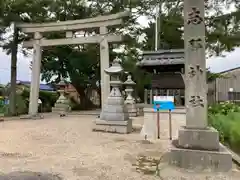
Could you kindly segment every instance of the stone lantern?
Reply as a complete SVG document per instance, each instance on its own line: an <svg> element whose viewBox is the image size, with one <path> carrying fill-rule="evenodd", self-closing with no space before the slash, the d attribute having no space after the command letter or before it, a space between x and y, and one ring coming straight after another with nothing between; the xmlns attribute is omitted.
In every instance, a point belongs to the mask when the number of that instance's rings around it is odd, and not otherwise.
<svg viewBox="0 0 240 180"><path fill-rule="evenodd" d="M132 76L130 75L128 75L127 79L124 83L125 87L126 85L125 91L127 96L125 102L126 105L129 113L130 118L131 117L136 117L137 115L136 101L134 97L133 98L132 94L134 90L134 88L133 87L137 84L132 80Z"/></svg>
<svg viewBox="0 0 240 180"><path fill-rule="evenodd" d="M132 132L132 121L133 120L129 119L129 115L126 105L125 107L124 99L120 90L120 88L123 84L120 79L120 75L122 74L123 70L122 66L120 64L121 59L117 58L113 61L111 68L105 69L105 71L111 78L110 85L112 89L108 98L103 106L102 111L100 115L100 119L97 119L94 124L95 124L93 130L98 131L102 131L120 133L128 133Z"/></svg>
<svg viewBox="0 0 240 180"><path fill-rule="evenodd" d="M53 108L52 107L52 112L55 112L60 114L60 116L65 116L67 112L71 111L70 110L69 101L66 97L65 94L65 90L66 84L62 78L61 81L57 84L58 90L58 91L60 94L60 95Z"/></svg>

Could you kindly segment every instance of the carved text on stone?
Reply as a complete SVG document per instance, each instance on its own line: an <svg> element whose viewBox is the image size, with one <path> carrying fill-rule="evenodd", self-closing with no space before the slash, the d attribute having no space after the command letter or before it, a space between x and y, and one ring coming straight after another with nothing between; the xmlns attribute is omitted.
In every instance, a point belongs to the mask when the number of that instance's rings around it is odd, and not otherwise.
<svg viewBox="0 0 240 180"><path fill-rule="evenodd" d="M188 75L189 73L190 77L194 77L197 73L203 74L203 69L199 66L201 65L196 65L196 67L192 66L189 66L190 71L189 71Z"/></svg>
<svg viewBox="0 0 240 180"><path fill-rule="evenodd" d="M193 107L200 107L198 106L203 107L204 107L204 101L202 97L200 96L191 96L190 101L189 101Z"/></svg>
<svg viewBox="0 0 240 180"><path fill-rule="evenodd" d="M196 7L192 7L192 11L188 14L188 19L187 23L189 24L198 25L202 23L203 22L203 18L201 16L200 9L199 11Z"/></svg>
<svg viewBox="0 0 240 180"><path fill-rule="evenodd" d="M189 44L192 50L196 51L197 50L203 48L203 42L201 38L195 38L197 39L192 38L194 39L189 40Z"/></svg>

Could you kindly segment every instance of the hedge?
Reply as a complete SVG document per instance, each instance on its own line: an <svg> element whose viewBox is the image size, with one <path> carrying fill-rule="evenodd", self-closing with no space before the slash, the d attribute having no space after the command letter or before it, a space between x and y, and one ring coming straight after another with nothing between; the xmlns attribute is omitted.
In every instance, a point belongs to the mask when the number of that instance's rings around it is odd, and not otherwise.
<svg viewBox="0 0 240 180"><path fill-rule="evenodd" d="M39 111L44 112L51 112L51 108L53 107L55 102L57 101L59 94L56 92L40 91L39 94L39 99L41 99L42 103L41 107L39 107ZM28 112L29 100L28 101L30 93L28 89L24 89L21 94L18 94L17 96L16 103L17 109L17 113L18 115L25 114ZM4 110L5 115L8 115L8 111L9 107L5 105Z"/></svg>
<svg viewBox="0 0 240 180"><path fill-rule="evenodd" d="M53 107L59 96L60 95L56 92L44 91L40 91L39 94L39 98L42 102L41 109L42 112L51 112L51 108ZM27 106L29 104L27 99L29 99L30 93L28 89L24 89L21 95L27 102Z"/></svg>
<svg viewBox="0 0 240 180"><path fill-rule="evenodd" d="M237 105L229 102L226 102L209 107L209 115L208 113L209 121L209 125L213 127L219 131L220 141L224 144L230 147L230 148L238 153L240 153L240 106Z"/></svg>

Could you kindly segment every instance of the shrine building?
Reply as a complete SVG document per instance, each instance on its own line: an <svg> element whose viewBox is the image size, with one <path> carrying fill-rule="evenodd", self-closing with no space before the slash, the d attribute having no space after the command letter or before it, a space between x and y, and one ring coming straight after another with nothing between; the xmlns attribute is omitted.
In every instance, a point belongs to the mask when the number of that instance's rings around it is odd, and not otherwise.
<svg viewBox="0 0 240 180"><path fill-rule="evenodd" d="M153 104L153 96L174 96L176 106L184 106L184 100L185 86L183 77L184 73L184 49L175 49L173 50L169 50L149 51L143 52L141 61L139 61L136 65L148 72L151 73L152 77L151 83L149 85L145 90L145 96L144 98L145 104Z"/></svg>

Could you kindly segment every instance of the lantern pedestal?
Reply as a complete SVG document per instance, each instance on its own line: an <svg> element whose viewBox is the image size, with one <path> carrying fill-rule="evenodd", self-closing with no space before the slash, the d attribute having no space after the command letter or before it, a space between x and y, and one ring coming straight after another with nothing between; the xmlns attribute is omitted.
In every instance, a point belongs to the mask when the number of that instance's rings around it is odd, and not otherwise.
<svg viewBox="0 0 240 180"><path fill-rule="evenodd" d="M53 113L57 113L61 115L59 116L63 115L65 116L71 109L70 104L69 106L69 101L65 96L65 87L66 85L63 79L62 79L58 85L59 87L58 93L59 91L60 95L54 106L53 108L52 106L52 111Z"/></svg>
<svg viewBox="0 0 240 180"><path fill-rule="evenodd" d="M124 134L132 132L132 121L133 120L129 119L129 114L126 106L125 105L124 100L120 91L120 87L122 83L119 78L119 77L123 70L120 64L119 63L119 59L116 59L113 61L113 65L109 68L104 71L108 74L111 75L111 79L110 84L112 88L111 92L106 102L103 106L102 111L100 115L100 119L95 120L94 122L93 131L101 131L115 133L120 133Z"/></svg>
<svg viewBox="0 0 240 180"><path fill-rule="evenodd" d="M53 108L52 106L52 112L54 113L58 113L64 115L69 112L71 108L70 108L68 99L64 96L64 90L59 90L60 94L60 95L54 106Z"/></svg>
<svg viewBox="0 0 240 180"><path fill-rule="evenodd" d="M126 105L129 113L130 118L131 117L135 117L137 116L137 112L136 101L134 97L132 96L133 90L134 92L133 86L137 85L136 84L132 79L131 75L128 75L127 79L124 83L124 84L126 87L125 91L127 95L125 102Z"/></svg>

